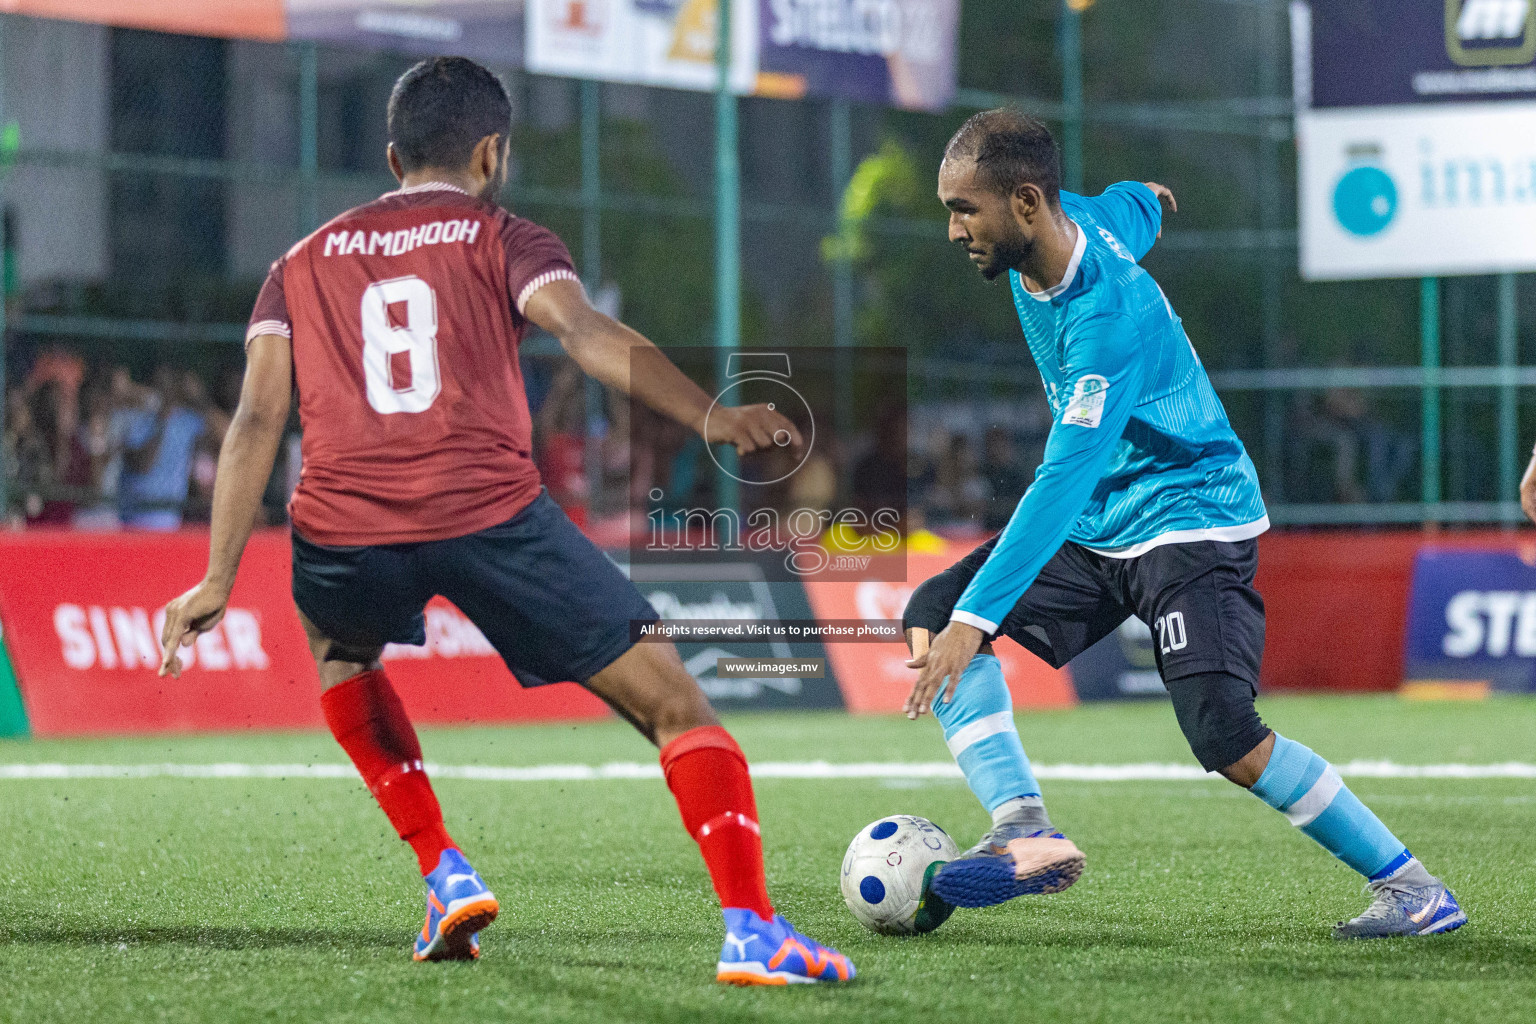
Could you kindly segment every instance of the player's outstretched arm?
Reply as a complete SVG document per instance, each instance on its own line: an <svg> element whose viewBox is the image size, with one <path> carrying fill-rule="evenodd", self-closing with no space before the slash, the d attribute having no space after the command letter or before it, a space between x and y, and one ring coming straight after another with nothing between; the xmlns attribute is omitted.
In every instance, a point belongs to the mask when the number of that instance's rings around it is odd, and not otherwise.
<svg viewBox="0 0 1536 1024"><path fill-rule="evenodd" d="M241 556L260 512L260 504L287 422L292 394L292 360L289 340L280 335L255 336L247 348L247 366L240 401L221 448L213 498L209 562L204 579L168 605L162 637L163 657L159 675L180 676L179 648L190 644L197 635L215 627L224 614Z"/></svg>
<svg viewBox="0 0 1536 1024"><path fill-rule="evenodd" d="M523 312L529 320L554 335L583 371L602 383L639 399L652 409L698 432L709 444L732 444L741 455L775 445L775 434L786 433L795 448L801 445L801 436L792 421L765 405L730 407L717 406L711 411L712 399L644 336L592 307L580 283L558 279L539 288L527 301Z"/></svg>

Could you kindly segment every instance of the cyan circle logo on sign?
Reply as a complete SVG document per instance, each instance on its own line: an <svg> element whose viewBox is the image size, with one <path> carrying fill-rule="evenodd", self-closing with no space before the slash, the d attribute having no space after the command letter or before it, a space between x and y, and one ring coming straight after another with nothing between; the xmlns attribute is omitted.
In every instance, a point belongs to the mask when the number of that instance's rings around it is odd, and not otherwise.
<svg viewBox="0 0 1536 1024"><path fill-rule="evenodd" d="M1354 167L1344 174L1336 186L1333 197L1333 207L1336 217L1343 228L1352 234L1363 237L1373 236L1384 230L1394 219L1398 206L1397 188L1390 175L1379 167L1366 165Z"/></svg>

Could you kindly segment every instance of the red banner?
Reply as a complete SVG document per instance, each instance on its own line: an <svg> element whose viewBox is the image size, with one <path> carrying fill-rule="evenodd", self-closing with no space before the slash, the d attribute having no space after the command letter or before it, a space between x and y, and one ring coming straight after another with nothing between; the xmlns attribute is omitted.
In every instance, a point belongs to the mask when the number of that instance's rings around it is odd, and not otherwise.
<svg viewBox="0 0 1536 1024"><path fill-rule="evenodd" d="M193 532L165 535L38 532L0 536L0 617L34 734L47 735L321 727L318 677L290 598L290 548L286 532L269 531L251 538L224 621L182 654L188 668L179 679L158 677L158 639L164 605L202 576L207 553L207 535ZM434 601L428 612L428 646L386 650L387 668L413 718L422 724L603 717L608 713L602 702L580 687L568 684L523 690L476 628L446 601Z"/></svg>
<svg viewBox="0 0 1536 1024"><path fill-rule="evenodd" d="M975 544L952 543L943 555L909 553L907 557L907 582L809 583L806 588L817 619L899 619L915 586L962 558ZM908 655L904 644L849 644L827 643L826 648L850 712L880 713L899 712L916 678L916 672L905 665ZM1056 670L1012 641L1003 638L994 645L1015 704L1019 709L1065 707L1077 703L1068 670Z"/></svg>
<svg viewBox="0 0 1536 1024"><path fill-rule="evenodd" d="M1395 690L1402 683L1410 585L1415 555L1426 546L1532 551L1530 530L1445 532L1401 530L1376 532L1350 531L1288 532L1272 531L1259 538L1260 557L1256 585L1265 601L1267 626L1262 682L1266 689Z"/></svg>

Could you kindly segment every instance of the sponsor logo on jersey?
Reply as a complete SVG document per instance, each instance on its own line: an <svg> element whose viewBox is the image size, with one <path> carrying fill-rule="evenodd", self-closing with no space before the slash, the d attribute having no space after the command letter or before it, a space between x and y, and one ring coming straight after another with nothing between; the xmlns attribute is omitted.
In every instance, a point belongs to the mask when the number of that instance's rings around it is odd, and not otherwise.
<svg viewBox="0 0 1536 1024"><path fill-rule="evenodd" d="M1064 411L1061 422L1065 425L1073 425L1096 429L1101 422L1108 386L1108 380L1101 375L1087 374L1077 380L1073 394Z"/></svg>

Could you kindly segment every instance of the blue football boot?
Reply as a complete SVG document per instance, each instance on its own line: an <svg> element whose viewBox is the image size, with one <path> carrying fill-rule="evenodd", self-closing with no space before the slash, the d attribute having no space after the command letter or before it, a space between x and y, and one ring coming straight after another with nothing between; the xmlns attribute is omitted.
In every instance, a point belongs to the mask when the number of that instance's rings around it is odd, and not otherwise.
<svg viewBox="0 0 1536 1024"><path fill-rule="evenodd" d="M844 982L852 980L856 974L854 966L846 956L803 935L776 913L770 922L748 909L724 908L727 933L717 967L717 981L737 985L781 985L822 982Z"/></svg>
<svg viewBox="0 0 1536 1024"><path fill-rule="evenodd" d="M457 849L449 848L442 853L437 866L425 879L428 887L426 921L414 944L413 958L418 961L476 959L479 955L478 932L493 922L499 911L499 904L480 876Z"/></svg>
<svg viewBox="0 0 1536 1024"><path fill-rule="evenodd" d="M1395 936L1422 936L1455 930L1467 922L1467 917L1452 892L1436 878L1430 885L1410 886L1385 879L1380 881L1367 883L1366 891L1374 896L1372 903L1359 917L1334 925L1333 934L1337 939L1376 938Z"/></svg>
<svg viewBox="0 0 1536 1024"><path fill-rule="evenodd" d="M1085 855L1062 834L1051 829L1035 829L1006 821L993 827L977 845L942 867L932 881L932 891L945 902L960 907L982 907L996 905L1021 895L1057 893L1071 886L1083 874Z"/></svg>

